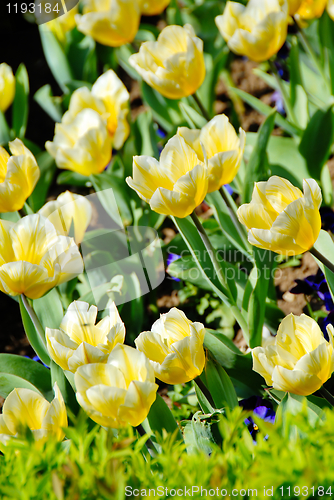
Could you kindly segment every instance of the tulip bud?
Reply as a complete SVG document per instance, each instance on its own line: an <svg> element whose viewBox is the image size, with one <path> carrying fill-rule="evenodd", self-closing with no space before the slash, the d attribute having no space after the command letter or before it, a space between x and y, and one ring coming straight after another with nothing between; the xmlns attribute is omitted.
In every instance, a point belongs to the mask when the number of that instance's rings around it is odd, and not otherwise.
<svg viewBox="0 0 334 500"><path fill-rule="evenodd" d="M137 349L143 352L150 360L155 372L156 377L167 384L177 384L189 382L202 373L205 363L205 355L203 346L205 331L203 324L196 322L191 322L184 313L176 308L172 308L168 313L161 315L159 320L154 323L151 331L141 333L135 341Z"/></svg>
<svg viewBox="0 0 334 500"><path fill-rule="evenodd" d="M133 161L133 178L129 177L125 180L129 186L136 191L140 198L150 204L151 209L160 214L171 215L182 218L188 216L202 202L206 195L208 183L207 170L205 166L198 158L194 150L188 146L182 137L177 135L168 141L160 156L160 161L148 156L134 156Z"/></svg>
<svg viewBox="0 0 334 500"><path fill-rule="evenodd" d="M95 325L98 309L93 305L89 307L88 303L81 301L74 301L70 305L61 323L59 329L54 329L46 328L46 332L47 348L50 356L63 370L76 371L78 367L90 363L95 363L106 362L109 354L116 345L124 342L125 334L125 328L114 302L109 309L109 314Z"/></svg>
<svg viewBox="0 0 334 500"><path fill-rule="evenodd" d="M306 252L314 245L319 235L321 227L321 220L319 210L322 199L321 191L315 180L307 179L303 181L304 194L287 180L274 175L268 181L255 183L251 202L240 207L237 212L240 222L246 226L248 233L248 240L251 244L260 248L271 250L279 254L290 256Z"/></svg>
<svg viewBox="0 0 334 500"><path fill-rule="evenodd" d="M184 138L187 144L194 149L199 159L204 162L204 151L208 161L208 193L218 190L225 184L229 183L233 180L239 169L245 147L246 135L242 128L239 129L240 139L238 137L233 126L229 122L228 116L223 115L216 116L200 130L189 129L185 127L178 128L177 134Z"/></svg>
<svg viewBox="0 0 334 500"><path fill-rule="evenodd" d="M59 235L51 222L39 214L33 214L24 217L15 223L4 220L0 220L0 291L13 296L23 294L30 298L35 299L39 298L52 288L73 278L83 272L83 261L77 246L72 238Z"/></svg>
<svg viewBox="0 0 334 500"><path fill-rule="evenodd" d="M138 30L140 21L140 11L138 1L130 0L83 0L83 15L75 15L78 30L85 34L90 36L96 41L104 45L112 47L117 47L132 42Z"/></svg>
<svg viewBox="0 0 334 500"><path fill-rule="evenodd" d="M75 374L75 383L77 391L77 399L79 403L89 416L93 420L101 425L114 428L118 428L129 424L135 427L142 423L147 416L151 406L155 400L158 387L155 383L154 371L144 354L126 345L118 344L111 353L106 364L102 363L94 363L79 367Z"/></svg>
<svg viewBox="0 0 334 500"><path fill-rule="evenodd" d="M64 433L63 429L68 426L66 409L63 398L56 382L54 388L55 397L50 404L40 393L29 389L21 388L14 389L8 396L5 401L0 418L0 449L4 453L6 445L10 439L24 437L24 429L29 428L35 440L39 446L54 437L57 441L61 441L64 437Z"/></svg>
<svg viewBox="0 0 334 500"><path fill-rule="evenodd" d="M186 24L184 27L178 26L167 26L161 32L156 42L149 41L142 44L138 53L130 56L129 62L144 80L149 85L166 97L172 99L179 99L194 94L204 81L205 75L205 67L203 53L203 41L197 37L191 25Z"/></svg>
<svg viewBox="0 0 334 500"><path fill-rule="evenodd" d="M58 196L56 200L47 202L39 211L40 214L51 222L59 234L66 236L68 236L71 228L72 222L74 227L74 239L77 244L80 244L84 237L85 232L90 222L92 215L92 209L91 204L86 197L66 191Z"/></svg>
<svg viewBox="0 0 334 500"><path fill-rule="evenodd" d="M288 7L287 0L250 0L246 6L240 3L228 1L223 14L215 18L217 26L221 34L227 43L230 50L237 54L246 56L257 62L265 61L277 53L284 43L287 37L288 19Z"/></svg>
<svg viewBox="0 0 334 500"><path fill-rule="evenodd" d="M17 139L9 143L9 148L13 156L10 156L4 148L0 146L0 212L11 212L19 210L23 207L26 200L32 193L40 176L40 171L35 158L31 152L26 148L21 140Z"/></svg>
<svg viewBox="0 0 334 500"><path fill-rule="evenodd" d="M333 330L332 324L327 328L329 343L324 337L316 321L305 315L297 316L290 314L280 324L274 344L264 347L257 347L252 350L253 360L253 369L265 378L267 385L273 386L275 390L285 391L304 396L310 395L319 389L330 377L334 369Z"/></svg>
<svg viewBox="0 0 334 500"><path fill-rule="evenodd" d="M11 67L5 63L1 63L0 66L0 111L5 112L13 102L15 94L15 78L12 71Z"/></svg>
<svg viewBox="0 0 334 500"><path fill-rule="evenodd" d="M75 20L75 16L78 12L78 6L76 6L70 10L65 14L61 15L61 16L46 23L45 24L54 34L58 39L62 43L66 41L66 33L70 31L75 28L76 24Z"/></svg>
<svg viewBox="0 0 334 500"><path fill-rule="evenodd" d="M140 0L140 9L142 14L148 16L161 14L169 4L171 0Z"/></svg>
<svg viewBox="0 0 334 500"><path fill-rule="evenodd" d="M71 170L85 176L102 172L108 165L111 159L112 153L112 139L108 133L106 121L102 119L99 113L91 109L84 109L69 123L57 123L55 127L55 135L53 141L46 142L45 146L50 155L54 157L58 168Z"/></svg>

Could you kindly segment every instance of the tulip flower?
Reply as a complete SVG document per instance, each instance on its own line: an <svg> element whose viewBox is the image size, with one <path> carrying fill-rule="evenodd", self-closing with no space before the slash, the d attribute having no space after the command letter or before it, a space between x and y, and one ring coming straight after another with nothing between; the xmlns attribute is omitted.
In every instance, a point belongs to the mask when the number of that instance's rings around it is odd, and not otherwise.
<svg viewBox="0 0 334 500"><path fill-rule="evenodd" d="M135 341L136 346L138 350L143 352L150 360L155 372L156 377L167 384L177 384L189 382L202 373L205 363L205 355L203 345L205 333L205 329L202 323L196 322L191 322L184 313L176 308L172 308L168 313L160 315L160 319L153 324L151 331L141 333Z"/></svg>
<svg viewBox="0 0 334 500"><path fill-rule="evenodd" d="M305 315L297 316L290 314L281 323L278 330L275 344L264 347L257 347L252 350L253 360L253 369L264 377L267 385L272 386L277 390L290 392L298 395L307 396L318 390L330 377L334 369L333 330L332 324L327 328L329 343L324 337L318 324L311 318Z"/></svg>
<svg viewBox="0 0 334 500"><path fill-rule="evenodd" d="M136 191L140 198L150 204L151 209L158 213L183 218L187 216L202 202L206 195L208 183L207 170L205 166L198 158L194 150L188 146L182 137L176 135L168 141L160 156L160 161L148 156L134 156L133 161L133 178L128 177L126 181L129 186Z"/></svg>
<svg viewBox="0 0 334 500"><path fill-rule="evenodd" d="M102 119L106 120L108 131L113 140L113 148L120 149L123 145L129 134L130 130L127 119L127 115L129 111L129 94L126 88L114 71L108 70L96 80L91 91L86 87L82 87L74 91L71 97L68 111L63 115L62 124L70 124L83 109L89 108L99 113Z"/></svg>
<svg viewBox="0 0 334 500"><path fill-rule="evenodd" d="M148 16L161 14L169 4L171 0L140 0L140 9L142 14Z"/></svg>
<svg viewBox="0 0 334 500"><path fill-rule="evenodd" d="M11 67L5 63L1 63L0 66L0 111L5 112L13 102L15 95L15 87L16 85L14 76Z"/></svg>
<svg viewBox="0 0 334 500"><path fill-rule="evenodd" d="M99 113L91 109L84 109L69 123L57 123L55 126L55 135L53 141L46 142L45 146L50 155L55 158L56 163L59 168L64 169L71 170L84 176L88 176L102 172L107 167L112 155L112 139L108 133L106 121L102 119Z"/></svg>
<svg viewBox="0 0 334 500"><path fill-rule="evenodd" d="M334 22L334 0L328 0L327 5L327 10L328 14Z"/></svg>
<svg viewBox="0 0 334 500"><path fill-rule="evenodd" d="M288 0L289 14L290 16L294 16L298 10L303 1L304 0Z"/></svg>
<svg viewBox="0 0 334 500"><path fill-rule="evenodd" d="M13 296L23 294L32 299L39 298L52 288L73 278L83 272L83 261L77 246L72 238L59 235L51 222L39 214L34 214L24 217L15 223L4 220L0 220L0 291Z"/></svg>
<svg viewBox="0 0 334 500"><path fill-rule="evenodd" d="M21 438L25 436L24 430L29 428L38 446L53 438L60 442L64 437L64 433L63 429L67 427L68 423L66 410L63 398L56 382L54 388L55 397L50 404L40 393L30 389L22 388L14 389L5 400L0 417L0 448L3 453L8 442L14 438Z"/></svg>
<svg viewBox="0 0 334 500"><path fill-rule="evenodd" d="M132 42L136 35L139 28L140 18L140 10L138 1L130 0L83 0L83 15L75 15L78 30L91 37L99 43L112 47L117 47Z"/></svg>
<svg viewBox="0 0 334 500"><path fill-rule="evenodd" d="M77 244L80 244L84 237L85 232L90 222L92 215L92 208L91 204L86 197L66 191L58 196L56 200L47 202L39 211L41 215L49 220L57 230L58 234L68 236L73 222L74 229L74 239Z"/></svg>
<svg viewBox="0 0 334 500"><path fill-rule="evenodd" d="M66 33L70 31L75 28L76 24L75 20L75 16L78 12L78 6L76 6L70 10L65 14L61 15L61 16L46 23L45 24L54 34L61 43L65 42L66 38Z"/></svg>
<svg viewBox="0 0 334 500"><path fill-rule="evenodd" d="M98 309L93 305L89 307L88 303L81 301L74 301L70 305L60 325L59 329L54 329L46 328L47 349L51 358L64 370L75 372L78 367L90 363L106 362L109 354L116 345L124 342L125 334L125 328L114 302L109 309L109 314L95 325Z"/></svg>
<svg viewBox="0 0 334 500"><path fill-rule="evenodd" d="M11 212L19 210L23 207L26 200L32 193L40 176L40 171L35 158L28 148L26 148L21 140L16 139L8 144L12 155L11 157L4 148L0 146L0 212Z"/></svg>
<svg viewBox="0 0 334 500"><path fill-rule="evenodd" d="M239 168L245 147L246 135L242 128L239 129L240 139L238 137L233 126L229 122L228 116L223 115L216 116L200 130L196 130L185 127L178 128L177 134L182 136L188 145L192 147L201 161L204 161L204 151L208 161L208 193L218 190L222 185L230 183L234 178Z"/></svg>
<svg viewBox="0 0 334 500"><path fill-rule="evenodd" d="M310 20L321 17L326 7L327 0L302 0L301 4L295 15L297 20Z"/></svg>
<svg viewBox="0 0 334 500"><path fill-rule="evenodd" d="M313 246L319 235L321 227L321 220L319 210L322 199L320 188L314 179L307 179L303 181L304 194L287 180L274 175L268 181L255 183L251 203L242 205L237 212L240 222L246 226L248 233L248 241L255 246L273 251L279 254L288 255L296 255L306 252Z"/></svg>
<svg viewBox="0 0 334 500"><path fill-rule="evenodd" d="M227 1L223 15L215 17L216 24L231 51L237 54L246 56L257 62L265 61L277 53L284 43L287 37L288 19L288 7L287 0L250 0L246 6L240 3Z"/></svg>
<svg viewBox="0 0 334 500"><path fill-rule="evenodd" d="M97 363L89 364L79 367L74 376L77 392L76 396L79 403L89 416L93 420L101 425L114 428L118 428L129 424L135 427L142 423L147 416L151 406L155 400L158 387L155 383L154 371L149 361L144 354L131 347L119 343L110 354L107 363Z"/></svg>
<svg viewBox="0 0 334 500"><path fill-rule="evenodd" d="M205 67L203 53L203 41L197 37L191 25L186 24L184 27L178 26L167 26L160 33L156 42L149 41L142 44L138 53L134 54L129 57L129 62L144 80L149 85L166 97L172 99L179 99L194 94L204 81L205 75Z"/></svg>

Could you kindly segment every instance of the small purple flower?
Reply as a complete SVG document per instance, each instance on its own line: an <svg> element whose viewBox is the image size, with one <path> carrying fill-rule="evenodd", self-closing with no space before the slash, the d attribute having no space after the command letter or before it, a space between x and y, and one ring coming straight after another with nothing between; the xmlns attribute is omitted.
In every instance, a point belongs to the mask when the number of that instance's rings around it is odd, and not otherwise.
<svg viewBox="0 0 334 500"><path fill-rule="evenodd" d="M331 208L327 207L321 207L320 210L321 219L322 223L322 229L331 231L334 235L334 212Z"/></svg>
<svg viewBox="0 0 334 500"><path fill-rule="evenodd" d="M233 190L231 186L229 184L225 184L224 186L227 192L231 195L233 194Z"/></svg>
<svg viewBox="0 0 334 500"><path fill-rule="evenodd" d="M49 369L51 367L47 366L36 354L33 358L30 358L30 356L24 355L24 357L28 359L32 359L32 360L41 364L47 368Z"/></svg>
<svg viewBox="0 0 334 500"><path fill-rule="evenodd" d="M265 421L269 422L273 424L275 421L275 412L272 407L271 403L263 398L258 396L253 396L251 397L240 401L239 405L243 407L243 409L253 411L254 415L260 418ZM250 416L244 420L247 426L252 437L254 442L256 442L256 435L258 431L258 427L251 416ZM265 435L265 440L267 437Z"/></svg>
<svg viewBox="0 0 334 500"><path fill-rule="evenodd" d="M284 108L284 104L283 99L281 93L277 90L275 91L274 91L271 97L271 103L274 103L277 110L281 115L285 115L286 113Z"/></svg>
<svg viewBox="0 0 334 500"><path fill-rule="evenodd" d="M181 258L181 255L180 255L173 253L168 253L167 260L166 265L167 263L167 268L173 262ZM170 276L170 279L176 281L180 282L181 280L178 278Z"/></svg>
<svg viewBox="0 0 334 500"><path fill-rule="evenodd" d="M298 284L290 290L290 293L295 294L314 295L312 294L316 293L320 299L324 301L325 306L328 311L334 310L334 304L324 275L319 268L316 275L311 275L303 279L304 280L297 279L294 281Z"/></svg>
<svg viewBox="0 0 334 500"><path fill-rule="evenodd" d="M157 136L160 138L164 139L166 137L166 133L161 129L158 127L156 131Z"/></svg>

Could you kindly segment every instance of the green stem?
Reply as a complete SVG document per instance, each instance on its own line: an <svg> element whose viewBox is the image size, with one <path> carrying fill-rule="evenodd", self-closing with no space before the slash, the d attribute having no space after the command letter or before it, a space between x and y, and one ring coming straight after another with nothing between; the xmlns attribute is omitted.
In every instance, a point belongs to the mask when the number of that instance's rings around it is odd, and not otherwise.
<svg viewBox="0 0 334 500"><path fill-rule="evenodd" d="M245 335L247 343L249 340L248 327L247 323L237 305L230 291L223 274L222 269L218 261L217 261L215 249L214 249L204 228L200 222L194 211L191 215L191 217L197 229L204 244L213 264L216 273L220 282L223 286L227 293L228 298L230 303L230 309L240 327L243 331Z"/></svg>
<svg viewBox="0 0 334 500"><path fill-rule="evenodd" d="M156 455L156 449L151 439L148 437L145 443L146 447L147 447L148 451L152 458L154 458ZM135 429L136 429L140 436L147 436L147 434L142 425L143 424L139 424Z"/></svg>
<svg viewBox="0 0 334 500"><path fill-rule="evenodd" d="M46 342L44 332L44 330L35 312L31 306L30 306L26 297L23 293L21 296L23 305L28 313L31 320L43 344L46 346Z"/></svg>
<svg viewBox="0 0 334 500"><path fill-rule="evenodd" d="M219 190L220 193L229 211L231 219L238 233L242 240L245 244L246 248L249 248L250 246L248 241L247 232L244 226L239 221L232 205L225 189L223 185Z"/></svg>
<svg viewBox="0 0 334 500"><path fill-rule="evenodd" d="M327 76L320 62L319 56L317 56L312 47L304 31L298 23L296 19L293 17L294 22L296 27L297 27L299 37L303 45L305 50L310 56L315 65L323 79L327 87L331 94L331 86Z"/></svg>
<svg viewBox="0 0 334 500"><path fill-rule="evenodd" d="M334 273L334 264L331 262L313 247L308 251L313 255L313 256L325 265L328 269Z"/></svg>
<svg viewBox="0 0 334 500"><path fill-rule="evenodd" d="M210 116L208 112L205 108L199 97L197 93L194 93L192 97L193 97L196 103L200 109L201 112L204 118L208 121L212 120L211 119Z"/></svg>
<svg viewBox="0 0 334 500"><path fill-rule="evenodd" d="M323 396L324 400L325 398L334 408L334 398L332 394L323 386L319 389L320 394Z"/></svg>
<svg viewBox="0 0 334 500"><path fill-rule="evenodd" d="M283 98L284 104L286 108L287 113L289 117L292 121L293 123L298 125L291 103L290 98L285 87L284 83L280 77L278 73L277 69L273 61L269 60L269 63L271 70L275 77L279 88Z"/></svg>
<svg viewBox="0 0 334 500"><path fill-rule="evenodd" d="M305 295L305 299L308 311L309 314L312 319L316 319L314 317L313 311L311 307L310 303Z"/></svg>

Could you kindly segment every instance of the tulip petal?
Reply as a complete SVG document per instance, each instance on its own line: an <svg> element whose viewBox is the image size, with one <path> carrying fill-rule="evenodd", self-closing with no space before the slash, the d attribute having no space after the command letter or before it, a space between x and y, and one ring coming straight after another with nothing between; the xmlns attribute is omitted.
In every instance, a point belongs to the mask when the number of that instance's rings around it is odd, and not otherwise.
<svg viewBox="0 0 334 500"><path fill-rule="evenodd" d="M40 429L44 418L49 408L50 404L42 395L32 390L19 388L21 389L14 389L6 399L3 408L3 414L5 423L11 433L16 434L22 426L28 426L31 430Z"/></svg>

